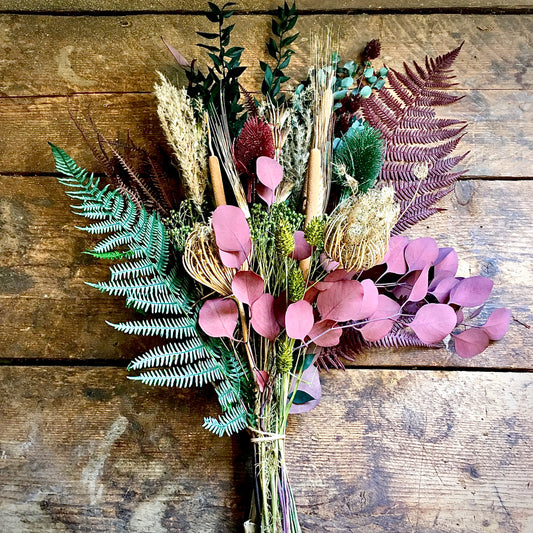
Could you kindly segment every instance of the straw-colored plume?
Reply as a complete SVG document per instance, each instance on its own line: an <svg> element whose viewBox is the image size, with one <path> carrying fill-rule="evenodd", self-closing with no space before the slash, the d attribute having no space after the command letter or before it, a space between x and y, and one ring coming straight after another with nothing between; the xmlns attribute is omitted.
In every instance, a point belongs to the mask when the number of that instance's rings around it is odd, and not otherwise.
<svg viewBox="0 0 533 533"><path fill-rule="evenodd" d="M348 271L359 271L367 269L379 264L387 250L390 233L399 215L399 205L394 202L394 190L388 186L378 190L373 189L364 194L352 196L340 204L333 212L328 220L325 230L325 251L328 256L339 263L340 267Z"/></svg>
<svg viewBox="0 0 533 533"><path fill-rule="evenodd" d="M189 275L198 282L206 286L211 288L223 296L228 296L232 294L231 282L235 274L235 270L224 266L220 259L217 246L216 245L213 231L210 225L197 225L190 234L186 242L183 257L184 266Z"/></svg>
<svg viewBox="0 0 533 533"><path fill-rule="evenodd" d="M179 89L170 83L161 73L159 82L155 87L155 92L158 102L157 108L162 127L181 169L183 182L187 195L199 208L202 204L207 181L207 134L205 122L196 120L195 107L201 115L200 103L191 99L188 95L185 88Z"/></svg>

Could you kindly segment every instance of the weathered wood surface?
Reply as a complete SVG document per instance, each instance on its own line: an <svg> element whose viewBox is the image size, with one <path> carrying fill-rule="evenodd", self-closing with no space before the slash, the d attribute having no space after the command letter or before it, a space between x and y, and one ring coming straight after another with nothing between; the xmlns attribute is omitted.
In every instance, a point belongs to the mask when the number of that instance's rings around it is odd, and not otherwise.
<svg viewBox="0 0 533 533"><path fill-rule="evenodd" d="M0 11L17 12L61 13L114 12L199 12L206 10L206 0L110 0L103 2L95 0L0 0ZM426 9L438 9L443 10L452 8L483 9L507 12L524 10L533 6L532 0L511 1L497 0L298 0L297 5L299 12L316 11L384 10L405 10L414 11ZM274 11L281 2L274 0L242 0L237 3L236 10L250 12Z"/></svg>
<svg viewBox="0 0 533 533"><path fill-rule="evenodd" d="M69 109L81 118L89 111L101 131L112 140L118 135L124 139L128 131L137 144L153 152L157 145L165 142L157 118L153 96L149 94L101 94L70 97L48 97L0 99L0 118L2 125L0 132L0 173L40 173L53 172L55 168L47 142L50 141L65 149L80 165L93 171L98 171L99 167L84 143L69 114ZM463 167L468 169L467 175L479 177L533 177L531 162L533 158L533 99L530 91L459 91L455 93L465 97L454 105L440 110L444 115L457 117L469 122L468 132L461 142L462 150L471 152ZM24 128L21 128L21 117L24 117Z"/></svg>
<svg viewBox="0 0 533 533"><path fill-rule="evenodd" d="M130 319L135 315L126 309L122 298L112 298L85 285L84 281L102 281L108 278L108 265L81 253L97 240L75 228L85 225L86 221L70 213L68 198L54 177L2 176L0 180L0 255L2 259L0 272L0 340L3 358L120 359L126 361L151 345L151 341L118 333L107 326L104 321L116 322ZM533 195L533 181L495 180L460 181L456 190L442 205L449 209L410 231L412 236L433 235L442 246L449 245L458 249L462 275L482 274L495 280L494 294L479 320L486 318L492 309L499 306L510 307L516 320L504 340L494 344L484 355L464 361L446 350L404 350L396 351L373 350L358 359L357 364L382 366L393 365L406 366L419 365L443 367L464 366L503 368L532 368L533 334L523 324L533 324L533 258L531 254L533 238L529 200Z"/></svg>
<svg viewBox="0 0 533 533"><path fill-rule="evenodd" d="M289 427L288 462L305 532L447 533L528 532L533 526L531 422L533 375L515 373L348 370L324 376L324 402L313 412L293 418ZM0 369L0 415L4 423L0 438L0 519L5 533L67 532L186 532L205 533L238 531L247 511L250 494L247 438L218 438L201 429L202 416L216 412L215 400L210 392L147 389L126 381L124 371L115 369L21 368Z"/></svg>
<svg viewBox="0 0 533 533"><path fill-rule="evenodd" d="M201 15L78 16L0 15L0 92L8 96L32 96L65 95L81 92L151 92L157 77L156 70L170 71L173 60L161 40L161 35L189 58L207 58L194 44L200 41L195 30L212 31L211 24ZM403 61L422 60L426 54L436 56L447 52L465 41L463 50L457 61L458 88L474 90L495 89L520 90L532 88L530 36L533 30L533 15L435 15L309 15L300 17L296 27L302 35L293 45L295 53L287 72L297 80L306 78L310 60L309 47L311 33L327 26L337 29L343 37L338 45L342 59L357 58L368 41L380 37L383 54L380 60L392 68L401 67ZM271 32L270 16L265 15L235 16L234 44L246 47L242 63L251 67L243 74L242 81L250 91L259 86L262 75L257 60L267 58L265 43Z"/></svg>

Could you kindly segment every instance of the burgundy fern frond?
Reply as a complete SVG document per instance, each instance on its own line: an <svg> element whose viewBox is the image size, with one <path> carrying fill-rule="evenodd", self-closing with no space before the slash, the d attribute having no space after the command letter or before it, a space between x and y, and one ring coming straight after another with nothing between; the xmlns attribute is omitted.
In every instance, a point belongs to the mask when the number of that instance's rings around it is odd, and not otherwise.
<svg viewBox="0 0 533 533"><path fill-rule="evenodd" d="M392 232L396 234L439 211L433 204L453 190L453 186L462 173L450 171L468 155L451 156L465 133L466 122L450 118L437 117L434 107L455 103L460 98L446 91L454 85L451 68L461 49L462 44L454 50L435 59L427 57L423 66L415 62L410 66L404 63L404 73L390 68L388 79L390 87L376 93L362 103L363 116L371 126L379 130L388 145L379 179L395 188L397 198L405 211ZM413 173L415 163L428 163L428 175L420 185Z"/></svg>
<svg viewBox="0 0 533 533"><path fill-rule="evenodd" d="M239 85L240 89L245 98L245 102L244 103L247 111L250 117L258 117L258 110L254 96L248 91L240 84Z"/></svg>

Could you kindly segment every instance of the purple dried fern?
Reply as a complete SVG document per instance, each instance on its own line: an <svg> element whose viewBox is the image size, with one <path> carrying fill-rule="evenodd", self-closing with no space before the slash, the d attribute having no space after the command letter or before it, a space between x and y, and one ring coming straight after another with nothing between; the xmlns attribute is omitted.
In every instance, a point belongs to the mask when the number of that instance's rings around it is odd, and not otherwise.
<svg viewBox="0 0 533 533"><path fill-rule="evenodd" d="M452 190L455 182L462 174L451 170L468 155L451 156L464 134L466 123L457 119L436 117L434 107L451 104L461 99L445 91L456 84L452 82L451 68L461 49L462 43L458 48L435 59L426 57L424 67L414 62L414 69L404 62L404 73L391 69L388 77L390 88L379 91L362 103L363 115L370 125L379 130L387 143L385 158L379 179L396 189L396 198L402 206L402 215L393 231L394 235L441 210L433 205ZM413 174L414 164L426 162L429 168L428 176L420 183ZM412 195L420 195L411 202Z"/></svg>

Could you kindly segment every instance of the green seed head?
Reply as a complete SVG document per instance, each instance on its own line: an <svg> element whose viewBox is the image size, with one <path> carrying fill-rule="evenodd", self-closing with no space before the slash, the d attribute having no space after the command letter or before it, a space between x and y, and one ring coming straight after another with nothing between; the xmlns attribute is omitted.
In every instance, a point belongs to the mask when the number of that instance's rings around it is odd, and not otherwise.
<svg viewBox="0 0 533 533"><path fill-rule="evenodd" d="M323 217L314 217L307 225L305 228L304 235L307 242L312 246L314 246L320 249L323 247L324 239L324 235L325 221Z"/></svg>
<svg viewBox="0 0 533 533"><path fill-rule="evenodd" d="M294 250L295 243L294 239L294 235L289 222L285 219L281 219L279 222L275 232L275 250L280 256L285 257L292 253Z"/></svg>
<svg viewBox="0 0 533 533"><path fill-rule="evenodd" d="M277 365L277 369L280 374L285 374L291 371L293 362L292 348L289 342L285 341L281 345L277 354L277 359L276 361Z"/></svg>
<svg viewBox="0 0 533 533"><path fill-rule="evenodd" d="M305 291L305 283L302 272L300 268L294 268L289 272L288 283L288 293L289 299L293 302L299 301L304 297Z"/></svg>

